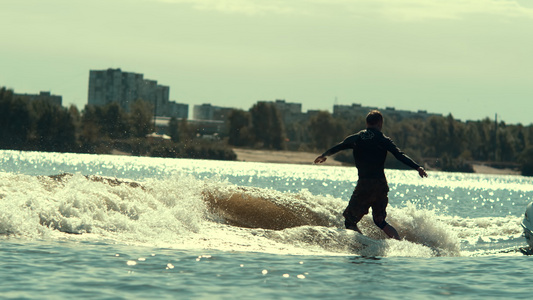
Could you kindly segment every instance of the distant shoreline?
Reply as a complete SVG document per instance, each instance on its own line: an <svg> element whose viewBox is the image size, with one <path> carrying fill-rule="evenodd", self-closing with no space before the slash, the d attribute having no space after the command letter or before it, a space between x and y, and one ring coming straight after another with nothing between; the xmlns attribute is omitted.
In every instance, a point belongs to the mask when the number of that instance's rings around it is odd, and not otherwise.
<svg viewBox="0 0 533 300"><path fill-rule="evenodd" d="M266 163L297 164L305 164L312 165L315 158L321 153L299 152L289 151L261 150L235 148L231 149L237 154L237 161L257 162ZM509 169L501 169L495 168L481 164L473 164L474 173L484 174L501 175L520 175L520 171ZM322 165L337 166L342 166L342 163L330 158Z"/></svg>
<svg viewBox="0 0 533 300"><path fill-rule="evenodd" d="M301 152L293 151L260 150L250 149L233 148L232 150L236 153L238 161L259 162L266 163L299 164L307 164L311 165L315 159L320 153ZM338 166L342 166L342 163L330 158L322 165Z"/></svg>

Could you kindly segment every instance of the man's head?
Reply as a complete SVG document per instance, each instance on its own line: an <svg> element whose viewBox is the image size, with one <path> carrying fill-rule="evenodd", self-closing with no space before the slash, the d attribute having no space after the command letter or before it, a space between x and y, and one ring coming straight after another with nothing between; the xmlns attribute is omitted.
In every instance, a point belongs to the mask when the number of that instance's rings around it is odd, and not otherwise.
<svg viewBox="0 0 533 300"><path fill-rule="evenodd" d="M367 115L366 119L366 123L368 128L375 128L381 130L383 123L383 117L380 111L376 110L371 110Z"/></svg>

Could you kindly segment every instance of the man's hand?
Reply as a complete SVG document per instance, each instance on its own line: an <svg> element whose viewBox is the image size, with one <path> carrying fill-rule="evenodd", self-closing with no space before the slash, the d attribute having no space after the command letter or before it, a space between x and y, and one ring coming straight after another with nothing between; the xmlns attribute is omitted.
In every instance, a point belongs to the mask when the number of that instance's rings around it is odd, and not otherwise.
<svg viewBox="0 0 533 300"><path fill-rule="evenodd" d="M419 176L423 178L425 177L429 177L428 176L425 170L421 167L420 167L416 170L419 172Z"/></svg>
<svg viewBox="0 0 533 300"><path fill-rule="evenodd" d="M319 164L324 162L328 159L326 158L328 157L324 156L321 155L317 157L314 161L315 164Z"/></svg>

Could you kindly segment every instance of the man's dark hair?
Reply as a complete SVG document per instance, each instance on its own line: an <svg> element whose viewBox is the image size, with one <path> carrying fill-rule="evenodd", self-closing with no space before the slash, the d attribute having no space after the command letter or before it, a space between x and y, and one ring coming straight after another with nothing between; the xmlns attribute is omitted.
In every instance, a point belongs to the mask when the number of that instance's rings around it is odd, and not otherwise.
<svg viewBox="0 0 533 300"><path fill-rule="evenodd" d="M366 123L369 125L376 125L381 121L383 121L383 117L380 111L376 110L371 110L367 115L366 119Z"/></svg>

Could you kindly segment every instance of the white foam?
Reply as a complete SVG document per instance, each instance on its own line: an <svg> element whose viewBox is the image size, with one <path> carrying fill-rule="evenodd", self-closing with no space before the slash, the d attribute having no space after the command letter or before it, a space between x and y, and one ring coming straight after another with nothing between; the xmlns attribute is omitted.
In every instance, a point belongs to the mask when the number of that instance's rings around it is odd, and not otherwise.
<svg viewBox="0 0 533 300"><path fill-rule="evenodd" d="M268 189L247 189L250 195L261 198L296 214L311 213L310 223L299 227L274 230L263 228L244 228L228 225L225 219L210 208L204 200L204 191L216 192L218 196L234 194L239 187L217 178L201 180L188 175L176 175L163 179L152 179L142 182L142 188L126 184L110 184L104 181L90 180L80 174L75 174L63 181L57 181L51 178L0 172L0 234L31 238L99 240L128 244L147 245L151 247L194 248L204 248L228 251L253 251L290 254L326 255L411 256L423 257L439 255L460 255L460 245L514 238L521 233L520 218L511 216L499 217L463 218L444 214L435 210L424 209L411 204L401 207L389 206L387 219L398 231L405 241L386 240L384 235L373 223L370 216L365 216L359 226L368 239L343 228L342 211L347 203L343 200L329 196L315 195L304 189L297 193L280 192ZM318 226L312 222L322 222L324 225Z"/></svg>

